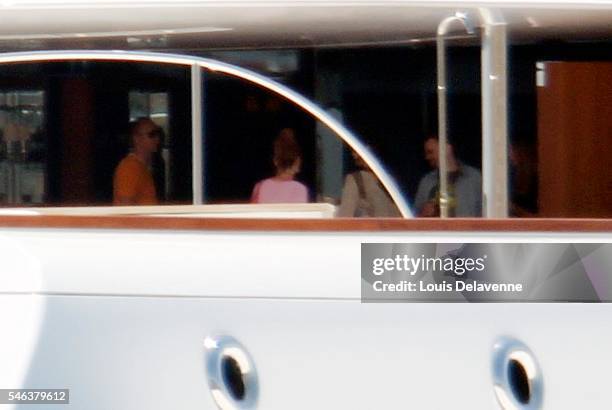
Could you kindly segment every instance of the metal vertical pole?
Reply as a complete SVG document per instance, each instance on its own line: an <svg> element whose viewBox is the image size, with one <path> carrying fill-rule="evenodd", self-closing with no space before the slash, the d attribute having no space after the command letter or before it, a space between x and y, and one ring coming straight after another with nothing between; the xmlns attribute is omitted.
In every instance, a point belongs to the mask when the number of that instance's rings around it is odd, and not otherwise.
<svg viewBox="0 0 612 410"><path fill-rule="evenodd" d="M197 63L191 64L191 106L192 128L192 189L193 205L199 205L203 204L204 198L203 151L203 123L202 118L203 114L202 107L203 86L202 79L202 67Z"/></svg>
<svg viewBox="0 0 612 410"><path fill-rule="evenodd" d="M448 217L448 199L447 145L447 124L446 101L446 54L444 38L443 37L444 33L439 28L437 39L437 80L438 84L437 88L438 102L438 126L439 156L438 160L439 172L439 197L440 215L443 219Z"/></svg>
<svg viewBox="0 0 612 410"><path fill-rule="evenodd" d="M507 48L506 25L500 12L496 10L480 9L480 14L483 20L483 29L481 53L482 109L483 205L483 215L488 218L508 218L508 182L507 93Z"/></svg>
<svg viewBox="0 0 612 410"><path fill-rule="evenodd" d="M440 215L443 219L448 217L449 200L448 189L447 136L447 93L446 70L446 51L444 38L453 22L461 22L469 34L473 33L473 28L467 20L467 16L463 13L457 12L455 15L442 20L437 29L437 72L438 118L439 166Z"/></svg>

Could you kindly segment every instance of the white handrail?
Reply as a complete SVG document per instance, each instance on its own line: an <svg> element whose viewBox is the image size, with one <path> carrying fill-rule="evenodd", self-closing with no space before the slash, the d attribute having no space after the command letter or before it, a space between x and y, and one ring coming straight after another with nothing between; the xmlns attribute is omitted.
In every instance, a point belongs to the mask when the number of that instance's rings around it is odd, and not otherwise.
<svg viewBox="0 0 612 410"><path fill-rule="evenodd" d="M446 54L445 37L452 23L458 22L462 24L468 34L472 34L474 30L471 24L468 20L466 14L458 12L453 16L448 17L441 21L437 30L437 80L438 84L437 88L438 100L438 125L439 157L438 161L439 165L439 197L440 215L443 219L448 217L449 200L448 195L448 175L447 152L447 108L446 93L447 89L446 72Z"/></svg>

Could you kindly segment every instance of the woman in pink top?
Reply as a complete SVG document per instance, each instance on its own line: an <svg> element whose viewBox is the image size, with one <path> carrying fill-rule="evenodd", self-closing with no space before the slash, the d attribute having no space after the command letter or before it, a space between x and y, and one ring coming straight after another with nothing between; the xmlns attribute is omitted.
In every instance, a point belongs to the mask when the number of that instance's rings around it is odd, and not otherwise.
<svg viewBox="0 0 612 410"><path fill-rule="evenodd" d="M308 202L308 191L306 185L294 180L296 174L300 171L301 165L301 154L293 130L289 128L284 128L274 142L273 151L273 161L276 171L275 176L258 182L254 187L251 198L251 203L303 203Z"/></svg>

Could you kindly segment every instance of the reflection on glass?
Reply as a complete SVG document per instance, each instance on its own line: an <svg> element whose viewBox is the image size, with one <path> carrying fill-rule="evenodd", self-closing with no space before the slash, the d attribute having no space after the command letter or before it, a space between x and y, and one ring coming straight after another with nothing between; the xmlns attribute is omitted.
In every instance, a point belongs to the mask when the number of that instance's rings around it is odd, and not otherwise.
<svg viewBox="0 0 612 410"><path fill-rule="evenodd" d="M339 203L342 192L345 162L345 151L342 140L328 127L321 122L317 122L316 132L317 136L317 144L316 144L318 163L317 170L317 188L319 196L318 200L322 202L335 203ZM325 111L336 119L343 123L343 118L342 113L339 108L331 107Z"/></svg>
<svg viewBox="0 0 612 410"><path fill-rule="evenodd" d="M130 121L133 121L141 117L146 117L150 118L159 126L163 129L166 136L168 135L168 120L169 114L168 97L168 93L164 92L149 92L131 91L129 94L129 101Z"/></svg>
<svg viewBox="0 0 612 410"><path fill-rule="evenodd" d="M4 205L31 204L39 204L44 202L45 196L45 171L46 149L44 126L44 91L9 91L0 93L0 203Z"/></svg>

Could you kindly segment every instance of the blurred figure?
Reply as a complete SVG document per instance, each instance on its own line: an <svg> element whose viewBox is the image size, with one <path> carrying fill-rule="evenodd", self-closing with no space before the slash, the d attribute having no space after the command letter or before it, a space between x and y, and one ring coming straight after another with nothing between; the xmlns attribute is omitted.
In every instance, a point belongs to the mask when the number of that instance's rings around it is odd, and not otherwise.
<svg viewBox="0 0 612 410"><path fill-rule="evenodd" d="M449 211L449 216L464 217L479 217L482 213L482 182L481 173L475 168L463 163L456 157L453 145L448 143L447 148ZM421 217L433 217L440 216L439 189L439 142L437 136L429 136L424 143L425 159L434 170L425 175L421 180L419 184L414 204L415 214Z"/></svg>
<svg viewBox="0 0 612 410"><path fill-rule="evenodd" d="M119 164L115 170L113 182L113 205L154 205L158 203L156 188L151 169L153 154L159 149L160 141L160 129L150 118L139 118L130 125L130 134L132 145L132 150Z"/></svg>
<svg viewBox="0 0 612 410"><path fill-rule="evenodd" d="M398 209L378 179L369 168L363 159L354 152L352 152L353 158L357 167L356 171L347 175L343 186L341 202L336 217L400 217L401 215Z"/></svg>
<svg viewBox="0 0 612 410"><path fill-rule="evenodd" d="M276 172L275 176L258 182L254 187L251 198L251 203L303 203L308 202L308 188L303 184L294 180L301 168L301 152L298 144L296 140L294 131L290 128L285 128L280 132L273 145L273 162Z"/></svg>

